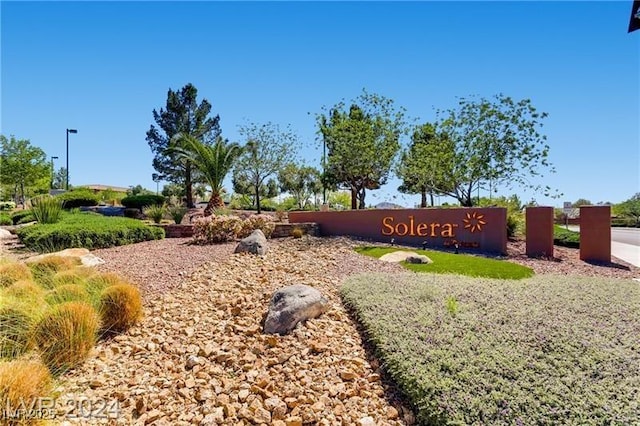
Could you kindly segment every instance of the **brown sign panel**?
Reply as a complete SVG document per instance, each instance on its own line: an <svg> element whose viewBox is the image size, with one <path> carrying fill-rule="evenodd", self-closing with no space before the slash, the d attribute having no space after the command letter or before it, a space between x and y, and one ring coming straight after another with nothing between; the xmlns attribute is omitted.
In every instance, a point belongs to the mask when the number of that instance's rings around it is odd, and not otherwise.
<svg viewBox="0 0 640 426"><path fill-rule="evenodd" d="M319 224L321 235L348 235L372 239L376 241L401 243L419 246L425 243L427 247L441 248L458 246L460 248L485 252L506 253L507 234L506 221L507 213L505 208L453 208L449 209L388 209L338 211L320 212L289 212L289 223L315 222Z"/></svg>

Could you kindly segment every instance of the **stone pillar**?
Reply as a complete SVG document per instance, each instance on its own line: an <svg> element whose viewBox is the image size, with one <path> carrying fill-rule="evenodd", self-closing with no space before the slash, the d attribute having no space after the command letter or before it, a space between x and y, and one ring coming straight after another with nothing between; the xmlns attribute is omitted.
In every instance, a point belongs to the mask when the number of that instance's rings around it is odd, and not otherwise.
<svg viewBox="0 0 640 426"><path fill-rule="evenodd" d="M554 253L553 233L554 221L554 211L553 207L526 207L526 254L530 257L553 257Z"/></svg>
<svg viewBox="0 0 640 426"><path fill-rule="evenodd" d="M580 260L611 263L611 211L610 206L582 206L580 209Z"/></svg>

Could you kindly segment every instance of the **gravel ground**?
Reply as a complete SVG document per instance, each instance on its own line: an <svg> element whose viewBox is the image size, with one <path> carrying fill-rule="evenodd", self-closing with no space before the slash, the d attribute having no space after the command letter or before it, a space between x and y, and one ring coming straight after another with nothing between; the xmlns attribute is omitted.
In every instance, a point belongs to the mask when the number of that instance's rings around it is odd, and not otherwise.
<svg viewBox="0 0 640 426"><path fill-rule="evenodd" d="M264 258L233 254L235 243L207 246L188 245L189 239L167 239L93 251L107 262L98 269L119 273L137 283L144 293L146 318L127 333L99 343L93 356L81 367L65 375L57 391L61 394L59 408L73 407L74 403L63 403L84 398L100 407L103 402L112 408L117 404L117 417L107 421L112 424L212 424L325 424L387 425L415 423L413 415L383 378L379 363L366 350L356 326L341 304L337 290L344 277L356 272L403 271L403 267L356 254L351 248L364 243L346 238L272 239L270 252ZM289 336L266 336L261 333L261 325L271 294L278 288L295 282L317 287L331 301L331 308L326 314L299 327ZM590 265L579 260L577 250L556 247L555 260L529 259L524 254L524 242L509 242L509 260L532 267L537 273L572 274L628 278L640 276L639 269L621 262L607 266ZM106 423L98 416L103 413L80 422L87 424Z"/></svg>

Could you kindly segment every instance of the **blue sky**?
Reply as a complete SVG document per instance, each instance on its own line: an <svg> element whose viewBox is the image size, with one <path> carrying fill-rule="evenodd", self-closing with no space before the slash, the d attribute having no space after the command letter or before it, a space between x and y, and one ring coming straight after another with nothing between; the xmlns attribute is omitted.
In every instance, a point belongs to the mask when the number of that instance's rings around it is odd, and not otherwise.
<svg viewBox="0 0 640 426"><path fill-rule="evenodd" d="M144 136L153 122L152 110L164 106L168 88L176 90L192 82L220 116L223 136L241 142L237 126L246 122L290 124L304 146L299 156L309 164L319 166L321 149L316 141L315 113L342 100L355 98L363 88L390 98L421 122L435 119L435 109L453 108L457 97L475 95L489 97L501 92L518 99L528 97L539 110L550 113L543 130L551 147L550 158L558 173L547 175L546 183L565 194L557 200L519 189L500 189L501 194L519 193L524 202L534 198L541 204L561 206L563 200L622 201L640 190L640 32L627 34L631 0L610 2L83 2L1 2L1 133L27 139L51 156L58 156L56 168L65 162L65 128L77 128L78 134L70 135L70 180L73 185L99 183L117 186L142 185L154 191L152 155ZM380 190L367 193L367 204L393 200L409 207L419 201L419 197L397 194L398 181L393 179Z"/></svg>

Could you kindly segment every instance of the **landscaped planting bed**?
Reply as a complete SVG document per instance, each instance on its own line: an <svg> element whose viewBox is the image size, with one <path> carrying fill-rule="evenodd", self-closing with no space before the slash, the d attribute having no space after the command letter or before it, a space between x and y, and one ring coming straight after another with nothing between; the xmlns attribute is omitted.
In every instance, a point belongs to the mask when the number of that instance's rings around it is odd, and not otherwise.
<svg viewBox="0 0 640 426"><path fill-rule="evenodd" d="M541 276L519 281L482 279L457 276L410 274L366 274L347 279L341 290L343 300L360 323L389 375L415 407L418 421L424 424L573 424L577 425L634 424L640 420L640 354L638 340L640 325L640 286L632 280L604 279L582 277Z"/></svg>
<svg viewBox="0 0 640 426"><path fill-rule="evenodd" d="M162 228L150 226L134 219L118 217L107 217L94 213L82 212L80 213L64 213L61 220L57 223L51 224L37 224L19 229L17 233L21 241L28 249L40 252L52 252L70 248L83 247L89 249L103 248L130 244L150 240L160 239L164 237L164 232Z"/></svg>

